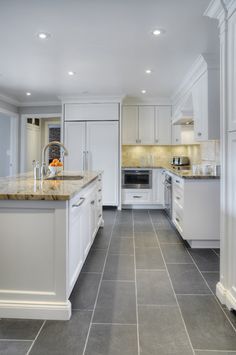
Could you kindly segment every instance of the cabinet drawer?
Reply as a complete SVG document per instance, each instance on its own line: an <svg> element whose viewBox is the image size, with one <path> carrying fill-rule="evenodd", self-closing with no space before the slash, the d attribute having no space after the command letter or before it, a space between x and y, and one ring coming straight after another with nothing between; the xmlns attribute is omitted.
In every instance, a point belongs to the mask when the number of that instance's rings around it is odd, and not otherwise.
<svg viewBox="0 0 236 355"><path fill-rule="evenodd" d="M183 189L184 187L184 180L180 178L174 176L173 178L173 182L174 188L176 188Z"/></svg>
<svg viewBox="0 0 236 355"><path fill-rule="evenodd" d="M182 236L183 230L183 220L179 213L175 210L173 212L173 222L180 233Z"/></svg>
<svg viewBox="0 0 236 355"><path fill-rule="evenodd" d="M183 191L179 189L174 189L173 194L173 203L175 203L179 205L179 206L183 208L184 204L184 202Z"/></svg>
<svg viewBox="0 0 236 355"><path fill-rule="evenodd" d="M183 219L183 215L184 211L182 206L180 205L179 204L179 203L174 200L173 203L173 214L174 214L178 215L181 219L182 221Z"/></svg>
<svg viewBox="0 0 236 355"><path fill-rule="evenodd" d="M123 197L122 200L124 204L138 204L147 203L151 203L152 198L151 197L151 190L139 191L137 191L123 190L122 197Z"/></svg>

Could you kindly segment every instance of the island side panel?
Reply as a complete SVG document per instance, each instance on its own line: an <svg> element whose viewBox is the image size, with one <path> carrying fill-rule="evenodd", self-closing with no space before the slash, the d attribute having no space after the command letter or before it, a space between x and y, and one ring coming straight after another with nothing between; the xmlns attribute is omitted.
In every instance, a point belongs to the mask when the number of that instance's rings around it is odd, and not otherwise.
<svg viewBox="0 0 236 355"><path fill-rule="evenodd" d="M71 305L67 298L66 286L67 272L68 236L68 201L0 201L0 317L32 318L55 319L69 319L71 314Z"/></svg>

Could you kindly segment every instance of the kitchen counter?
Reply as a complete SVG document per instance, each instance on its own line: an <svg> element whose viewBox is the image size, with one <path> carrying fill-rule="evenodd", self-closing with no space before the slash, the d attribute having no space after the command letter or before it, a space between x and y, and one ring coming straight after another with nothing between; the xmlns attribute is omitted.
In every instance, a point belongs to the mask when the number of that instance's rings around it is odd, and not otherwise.
<svg viewBox="0 0 236 355"><path fill-rule="evenodd" d="M124 169L164 169L173 174L181 178L188 179L220 179L220 176L218 175L208 174L193 174L192 170L178 170L174 168L170 165L162 165L158 166L143 166L145 167L137 166L132 166L134 167L126 166L121 167Z"/></svg>
<svg viewBox="0 0 236 355"><path fill-rule="evenodd" d="M101 172L70 172L66 171L59 175L82 175L84 179L78 180L34 180L32 172L16 175L18 176L12 177L0 178L0 200L30 200L37 201L35 200L54 201L64 201L69 200L73 197L97 178Z"/></svg>

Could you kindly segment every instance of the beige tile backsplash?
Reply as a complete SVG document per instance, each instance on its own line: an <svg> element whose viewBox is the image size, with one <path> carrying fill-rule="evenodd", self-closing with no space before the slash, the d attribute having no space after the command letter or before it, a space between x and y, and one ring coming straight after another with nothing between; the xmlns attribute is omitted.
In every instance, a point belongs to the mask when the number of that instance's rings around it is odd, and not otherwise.
<svg viewBox="0 0 236 355"><path fill-rule="evenodd" d="M199 144L193 145L165 146L158 146L124 145L122 147L122 166L156 166L166 164L170 162L172 156L189 156L191 164L219 164L220 159L219 154L219 141L210 141Z"/></svg>

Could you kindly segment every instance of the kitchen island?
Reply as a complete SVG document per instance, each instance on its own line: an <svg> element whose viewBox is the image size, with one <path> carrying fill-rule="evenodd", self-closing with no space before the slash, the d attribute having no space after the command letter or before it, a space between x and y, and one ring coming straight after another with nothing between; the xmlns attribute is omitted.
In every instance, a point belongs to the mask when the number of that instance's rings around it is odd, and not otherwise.
<svg viewBox="0 0 236 355"><path fill-rule="evenodd" d="M98 172L67 172L58 178L45 180L34 180L31 173L0 179L0 318L23 318L68 320L71 315L71 305L69 297L99 228L103 225L102 208L102 174Z"/></svg>

